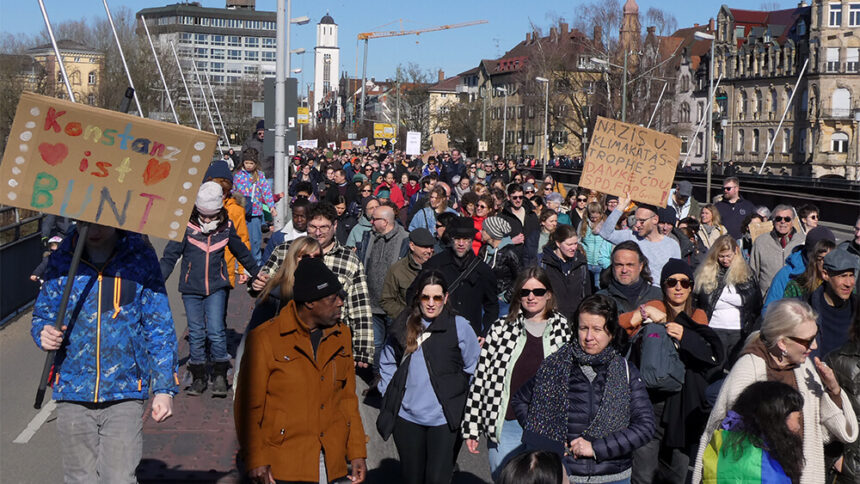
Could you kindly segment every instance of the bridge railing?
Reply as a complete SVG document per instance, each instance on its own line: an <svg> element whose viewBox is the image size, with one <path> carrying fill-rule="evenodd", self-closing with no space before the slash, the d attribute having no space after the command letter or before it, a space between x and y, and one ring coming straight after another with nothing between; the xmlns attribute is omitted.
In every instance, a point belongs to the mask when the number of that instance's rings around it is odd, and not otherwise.
<svg viewBox="0 0 860 484"><path fill-rule="evenodd" d="M29 276L39 263L42 256L41 227L42 214L38 212L0 205L0 266L2 273L0 280L0 328L35 301L39 288L39 284L30 280Z"/></svg>

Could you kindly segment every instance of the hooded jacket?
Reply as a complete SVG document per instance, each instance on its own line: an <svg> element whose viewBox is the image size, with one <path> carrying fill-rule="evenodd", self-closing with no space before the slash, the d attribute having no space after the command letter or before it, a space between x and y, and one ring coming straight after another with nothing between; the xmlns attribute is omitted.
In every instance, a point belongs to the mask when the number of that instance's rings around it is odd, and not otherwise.
<svg viewBox="0 0 860 484"><path fill-rule="evenodd" d="M179 285L179 293L207 296L219 290L230 286L224 254L225 248L229 248L252 276L256 276L259 267L247 248L237 234L230 220L225 216L216 229L207 234L202 232L199 225L190 221L187 223L186 232L182 242L170 241L166 247L160 263L163 280L167 280L172 272L177 261L182 257L182 261Z"/></svg>
<svg viewBox="0 0 860 484"><path fill-rule="evenodd" d="M769 304L784 297L785 290L791 280L803 273L806 269L806 260L803 254L803 250L804 246L796 246L791 254L785 260L785 264L772 279L761 309L761 316L764 317Z"/></svg>
<svg viewBox="0 0 860 484"><path fill-rule="evenodd" d="M510 303L514 284L521 268L520 259L515 246L511 242L510 237L505 237L500 243L499 247L494 248L490 245L486 244L481 248L480 257L492 270L496 277L497 281L497 293L500 299Z"/></svg>
<svg viewBox="0 0 860 484"><path fill-rule="evenodd" d="M513 213L510 203L506 203L502 211L499 215L507 220L511 225L511 231L509 235L512 238L521 233L525 235L525 239L522 249L522 266L525 267L530 265L537 260L539 240L540 238L540 225L538 217L531 208L529 204L522 204L525 211L524 222L521 222L519 218Z"/></svg>
<svg viewBox="0 0 860 484"><path fill-rule="evenodd" d="M558 311L562 313L565 317L572 321L578 307L582 300L592 294L592 280L588 271L586 258L578 250L573 259L565 263L555 253L556 245L550 241L544 248L540 258L540 264L546 271L557 306Z"/></svg>
<svg viewBox="0 0 860 484"><path fill-rule="evenodd" d="M147 399L150 391L175 395L178 391L177 364L177 338L165 288L158 265L158 259L151 245L140 234L118 231L119 237L113 254L101 267L89 262L85 253L74 280L64 325L68 326L61 347L57 352L51 381L54 400L100 403L128 399ZM37 345L41 347L40 333L44 326L54 324L66 282L74 246L78 238L77 231L73 232L50 257L44 284L36 300L31 325L31 334Z"/></svg>

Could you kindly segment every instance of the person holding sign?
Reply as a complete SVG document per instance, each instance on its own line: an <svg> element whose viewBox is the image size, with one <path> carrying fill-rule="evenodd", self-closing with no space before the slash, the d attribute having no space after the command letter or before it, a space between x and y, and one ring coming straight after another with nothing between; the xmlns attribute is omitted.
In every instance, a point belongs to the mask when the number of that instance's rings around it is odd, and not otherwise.
<svg viewBox="0 0 860 484"><path fill-rule="evenodd" d="M226 377L230 359L226 345L225 309L227 292L230 285L224 258L225 248L229 248L252 277L256 277L259 267L238 235L223 205L223 191L218 183L210 181L201 185L182 242L170 241L167 246L160 262L163 280L167 280L179 258L183 258L179 288L186 311L188 321L190 356L188 368L194 378L188 395L201 395L207 386L206 365L207 361L205 345L208 338L210 345L210 356L214 366L213 396L224 397L228 394Z"/></svg>
<svg viewBox="0 0 860 484"><path fill-rule="evenodd" d="M153 391L152 419L161 423L172 415L173 397L178 391L177 366L177 340L166 291L158 266L158 259L151 245L139 234L100 225L90 225L85 241L80 241L75 229L51 256L44 277L45 281L34 306L31 333L37 346L46 351L58 351L50 380L53 385L53 397L57 402L57 427L61 451L65 482L84 483L107 482L115 483L136 482L135 472L142 455L142 426L145 401ZM72 251L77 243L85 244L80 266L74 279L71 295L76 309L68 313L61 332L54 325L72 259Z"/></svg>
<svg viewBox="0 0 860 484"><path fill-rule="evenodd" d="M654 274L660 273L664 264L671 258L681 259L680 245L673 239L662 235L658 228L659 220L656 207L649 205L640 205L635 212L636 221L633 229L616 230L615 226L632 200L628 192L625 197L611 213L604 222L598 234L608 241L616 245L627 240L636 242L648 260L650 267ZM652 284L659 287L657 283Z"/></svg>

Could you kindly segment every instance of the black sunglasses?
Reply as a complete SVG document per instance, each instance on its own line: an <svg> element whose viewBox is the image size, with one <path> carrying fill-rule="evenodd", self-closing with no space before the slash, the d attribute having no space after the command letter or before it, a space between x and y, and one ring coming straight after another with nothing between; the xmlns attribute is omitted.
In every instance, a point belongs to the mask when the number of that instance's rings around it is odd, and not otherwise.
<svg viewBox="0 0 860 484"><path fill-rule="evenodd" d="M579 202L586 202L587 200L587 198L577 198L576 201Z"/></svg>
<svg viewBox="0 0 860 484"><path fill-rule="evenodd" d="M666 287L674 287L680 283L682 288L689 289L692 285L692 281L689 279L684 279L668 278L665 282Z"/></svg>
<svg viewBox="0 0 860 484"><path fill-rule="evenodd" d="M808 339L801 338L789 336L787 338L801 345L806 349L809 349L810 347L816 339L818 334L816 331L816 334Z"/></svg>
<svg viewBox="0 0 860 484"><path fill-rule="evenodd" d="M773 218L774 223L775 222L790 222L792 221L792 217L790 216L785 217L777 216Z"/></svg>
<svg viewBox="0 0 860 484"><path fill-rule="evenodd" d="M543 297L549 291L545 288L541 288L531 289L522 288L519 292L519 298L527 298L530 294L534 294L537 297Z"/></svg>
<svg viewBox="0 0 860 484"><path fill-rule="evenodd" d="M523 198L523 196L522 195L518 196L513 196L513 195L509 197L511 198L509 199L514 200L518 200Z"/></svg>

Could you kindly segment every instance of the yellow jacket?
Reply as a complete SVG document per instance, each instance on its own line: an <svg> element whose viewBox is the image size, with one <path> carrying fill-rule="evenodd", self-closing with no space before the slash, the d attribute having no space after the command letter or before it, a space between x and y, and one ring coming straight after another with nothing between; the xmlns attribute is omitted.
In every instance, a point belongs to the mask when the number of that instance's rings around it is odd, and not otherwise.
<svg viewBox="0 0 860 484"><path fill-rule="evenodd" d="M233 224L237 234L248 249L250 250L250 244L249 235L245 218L245 209L240 205L236 201L232 196L225 201L225 207L227 210L229 218ZM229 282L233 288L235 286L237 267L241 274L245 269L237 261L235 255L231 253L229 249L225 247L225 253L224 255L227 266Z"/></svg>

